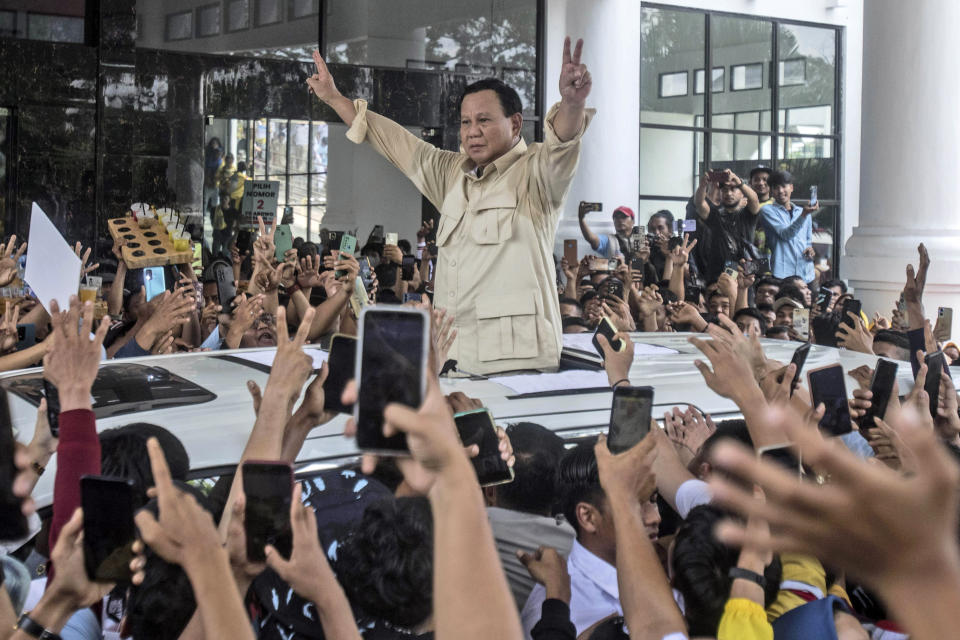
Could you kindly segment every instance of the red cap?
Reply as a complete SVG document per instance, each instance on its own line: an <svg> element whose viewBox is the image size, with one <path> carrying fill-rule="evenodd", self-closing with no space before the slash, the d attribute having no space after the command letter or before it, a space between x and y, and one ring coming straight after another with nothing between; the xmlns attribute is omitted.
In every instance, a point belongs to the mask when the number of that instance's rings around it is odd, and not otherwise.
<svg viewBox="0 0 960 640"><path fill-rule="evenodd" d="M632 219L635 219L635 215L633 211L629 207L621 206L616 208L613 212L614 217L618 213L622 214Z"/></svg>

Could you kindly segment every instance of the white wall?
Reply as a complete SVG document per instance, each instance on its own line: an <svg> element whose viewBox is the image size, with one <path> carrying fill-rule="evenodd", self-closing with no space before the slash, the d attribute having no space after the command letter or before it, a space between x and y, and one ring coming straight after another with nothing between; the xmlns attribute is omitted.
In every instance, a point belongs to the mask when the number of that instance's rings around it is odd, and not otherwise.
<svg viewBox="0 0 960 640"><path fill-rule="evenodd" d="M409 180L368 146L354 144L345 138L347 126L330 122L328 140L329 158L327 188L327 211L321 225L333 230L358 230L358 240L363 243L375 224L383 224L386 232L395 232L414 243L421 217L421 196ZM411 129L412 134L419 135L419 129Z"/></svg>

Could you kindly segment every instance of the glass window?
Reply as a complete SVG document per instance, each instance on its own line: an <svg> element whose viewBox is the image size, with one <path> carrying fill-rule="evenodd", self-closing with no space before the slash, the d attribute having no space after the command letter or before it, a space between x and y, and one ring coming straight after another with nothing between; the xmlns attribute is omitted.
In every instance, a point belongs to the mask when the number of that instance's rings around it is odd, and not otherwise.
<svg viewBox="0 0 960 640"><path fill-rule="evenodd" d="M266 174L267 133L267 119L260 119L254 122L254 176L262 179Z"/></svg>
<svg viewBox="0 0 960 640"><path fill-rule="evenodd" d="M249 28L249 0L229 0L226 5L227 17L227 31L230 32Z"/></svg>
<svg viewBox="0 0 960 640"><path fill-rule="evenodd" d="M688 74L685 72L665 73L660 75L660 97L664 98L667 97L686 96L688 93Z"/></svg>
<svg viewBox="0 0 960 640"><path fill-rule="evenodd" d="M84 17L79 17L33 13L27 13L27 39L59 42L84 43Z"/></svg>
<svg viewBox="0 0 960 640"><path fill-rule="evenodd" d="M780 157L779 166L790 171L794 178L794 197L799 200L807 200L809 193L809 188L815 184L818 188L818 198L824 200L832 200L837 198L836 181L837 166L833 151L834 146L831 138L821 138L789 136L780 138Z"/></svg>
<svg viewBox="0 0 960 640"><path fill-rule="evenodd" d="M712 92L716 93L724 91L725 68L721 67L715 67L712 72L711 87ZM697 69L695 73L695 82L694 93L701 94L704 92L704 69Z"/></svg>
<svg viewBox="0 0 960 640"><path fill-rule="evenodd" d="M16 12L3 10L5 11L0 11L0 37L20 37L17 28L17 16Z"/></svg>
<svg viewBox="0 0 960 640"><path fill-rule="evenodd" d="M729 68L727 81L730 91L712 97L712 108L714 113L732 113L770 109L772 95L769 87L764 89L763 77L765 65L773 58L772 46L773 26L769 21L728 16L710 15L711 63L716 67Z"/></svg>
<svg viewBox="0 0 960 640"><path fill-rule="evenodd" d="M703 140L702 133L668 129L642 128L640 132L640 192L644 194L667 196L691 196L695 187L694 182L698 173L698 162L694 161L697 156L697 148L702 150Z"/></svg>
<svg viewBox="0 0 960 640"><path fill-rule="evenodd" d="M292 120L290 123L290 173L308 173L310 126L309 121L298 121Z"/></svg>
<svg viewBox="0 0 960 640"><path fill-rule="evenodd" d="M703 13L643 7L641 11L641 72L640 76L641 122L685 126L693 125L694 117L704 113L704 98L693 94L683 98L665 99L659 88L661 74L675 72L679 69L690 69L703 68L704 54L702 43L705 37L705 19Z"/></svg>
<svg viewBox="0 0 960 640"><path fill-rule="evenodd" d="M220 31L220 5L216 4L203 7L197 8L197 29L198 37L205 37L219 35Z"/></svg>
<svg viewBox="0 0 960 640"><path fill-rule="evenodd" d="M287 168L287 121L272 119L269 123L268 158L269 164L268 171L270 174L285 173Z"/></svg>
<svg viewBox="0 0 960 640"><path fill-rule="evenodd" d="M731 68L731 91L737 91L759 89L763 87L763 73L764 65L760 63L745 65L736 65Z"/></svg>
<svg viewBox="0 0 960 640"><path fill-rule="evenodd" d="M313 15L319 13L319 0L290 0L289 5L289 17L291 20Z"/></svg>
<svg viewBox="0 0 960 640"><path fill-rule="evenodd" d="M834 106L836 91L836 30L831 28L781 24L778 33L778 57L784 61L782 73L778 75L784 85L780 91L780 107L791 111L795 108L821 107L826 126L821 133L833 133ZM793 133L788 127L787 118L780 118L780 132ZM792 82L798 77L802 79L798 82Z"/></svg>
<svg viewBox="0 0 960 640"><path fill-rule="evenodd" d="M281 9L282 5L280 0L256 0L256 25L260 26L278 23L282 20Z"/></svg>
<svg viewBox="0 0 960 640"><path fill-rule="evenodd" d="M778 81L780 86L790 86L804 84L806 80L806 63L805 59L784 60L779 63Z"/></svg>
<svg viewBox="0 0 960 640"><path fill-rule="evenodd" d="M169 41L188 39L192 37L192 27L193 25L192 12L187 11L168 15L166 16L166 39Z"/></svg>

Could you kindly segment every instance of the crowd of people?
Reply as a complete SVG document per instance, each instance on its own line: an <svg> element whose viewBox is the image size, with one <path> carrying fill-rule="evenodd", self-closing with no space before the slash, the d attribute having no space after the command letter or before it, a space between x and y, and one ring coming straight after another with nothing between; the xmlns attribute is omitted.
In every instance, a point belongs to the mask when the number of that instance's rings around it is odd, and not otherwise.
<svg viewBox="0 0 960 640"><path fill-rule="evenodd" d="M27 295L7 304L0 327L0 371L38 365L59 394L58 437L54 437L43 400L31 441L0 452L15 471L2 477L6 519L26 517L27 535L4 542L0 638L399 638L732 640L814 638L950 638L960 599L960 419L957 393L946 368L935 391L926 384L925 355L939 350L955 361L956 345L938 344L922 303L929 257L921 244L917 270L909 265L901 300L891 318L854 313L843 281L816 282L810 234L812 207L793 204L791 176L760 167L745 181L729 171L709 172L689 202L686 227L665 210L653 214L643 234L626 206L614 211L614 236L596 236L581 216L581 229L597 254L573 263L555 256L548 309L539 309L538 323L560 322L564 333L592 332L604 316L615 326L622 350L600 335L604 370L612 387L628 386L635 352L630 332L684 331L703 357L694 363L709 390L735 403L744 419L717 422L691 407L671 409L629 450L612 454L604 435L569 443L542 425L522 421L498 429L500 458L514 470L512 482L481 487L470 459L480 452L460 442L453 414L482 408L480 400L440 389L459 331L474 331L448 307L434 308L436 273L490 254L449 253L450 216L423 224L414 243L374 236L354 254L299 238L279 257L274 243L277 225L261 221L248 247L227 243L231 260L211 259L199 273L188 263L165 268L169 289L147 301L143 270L126 267L120 241L94 265L78 245L84 272L100 278L102 302L41 303ZM328 364L315 375L304 345L324 345L333 333L356 335L359 310L370 305L409 304L429 311L432 323L426 389L421 407L386 406L384 434L404 433L410 456L380 458L366 453L355 467L314 472L293 483L288 509L292 545L249 550L244 462L295 463L309 431L334 419L323 390ZM248 385L256 417L235 473L224 474L210 487L188 483L189 453L174 433L155 424L136 423L98 432L90 393L102 361L167 353L269 346L278 351L265 388ZM761 336L836 346L913 363L917 385L892 395L883 413L839 439L816 429L826 408L813 405L806 385L794 383L797 367L767 357ZM121 581L92 581L87 567L81 480L90 475L127 479L135 496L137 540ZM576 146L589 118L582 107L590 77L567 42L561 85L567 120L552 112L550 143L529 153L565 153ZM419 153L414 145L401 160L390 148L389 124L336 92L319 59L311 86L417 181L431 183L407 161ZM26 244L12 237L0 247L0 286L16 288ZM871 367L851 371L856 386L848 405L851 420L860 421L872 408ZM53 505L37 513L30 495L55 454ZM480 246L506 242L495 223L469 230ZM496 175L507 167L477 160L470 168L469 185ZM465 127L487 128L485 107L464 101ZM531 184L559 209L563 188L552 195L547 176L532 170ZM756 454L786 444L797 463L793 468ZM527 310L488 311L480 320L511 320ZM484 273L493 294L516 285ZM506 362L521 361L528 345L512 344ZM357 401L357 386L350 382L340 399L345 406ZM482 84L480 98L496 101L498 88ZM237 295L222 300L224 271ZM482 157L488 142L476 142L468 153ZM508 134L520 120L504 113ZM18 330L29 323L35 344Z"/></svg>

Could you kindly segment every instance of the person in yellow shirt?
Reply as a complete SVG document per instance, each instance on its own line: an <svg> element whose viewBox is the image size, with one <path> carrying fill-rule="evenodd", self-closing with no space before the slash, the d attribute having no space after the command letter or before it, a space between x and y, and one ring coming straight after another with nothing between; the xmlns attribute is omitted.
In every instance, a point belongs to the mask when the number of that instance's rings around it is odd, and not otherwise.
<svg viewBox="0 0 960 640"><path fill-rule="evenodd" d="M571 54L570 38L566 38L559 84L561 101L550 109L544 121L544 142L527 145L522 138L522 107L517 92L497 79L485 79L466 87L459 103L461 151L444 151L424 142L393 121L368 110L366 100L351 100L340 94L319 52L313 53L318 72L306 81L315 94L335 111L349 127L347 138L356 143L366 142L404 173L441 212L437 233L438 254L433 305L454 317L458 336L448 354L463 372L483 374L524 369L555 369L559 364L562 328L555 282L553 250L558 221L579 160L580 140L594 112L584 106L591 87L590 73L581 61L582 39Z"/></svg>

